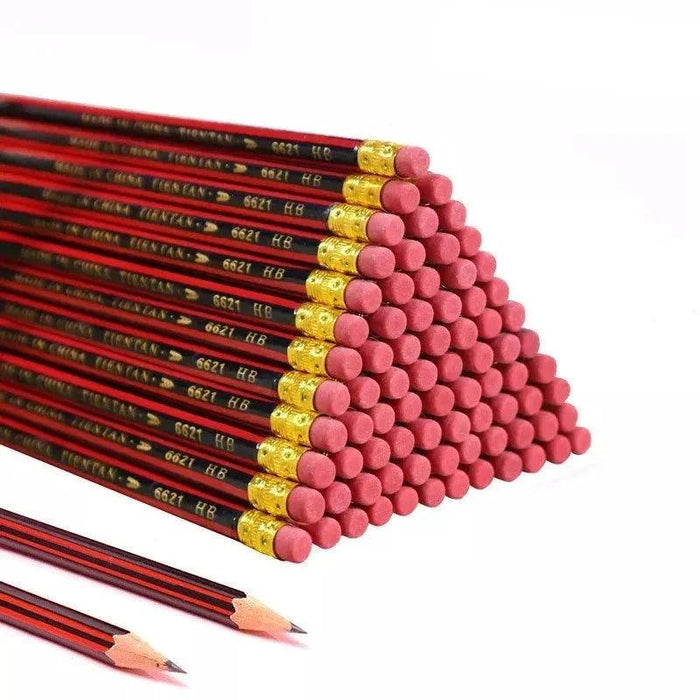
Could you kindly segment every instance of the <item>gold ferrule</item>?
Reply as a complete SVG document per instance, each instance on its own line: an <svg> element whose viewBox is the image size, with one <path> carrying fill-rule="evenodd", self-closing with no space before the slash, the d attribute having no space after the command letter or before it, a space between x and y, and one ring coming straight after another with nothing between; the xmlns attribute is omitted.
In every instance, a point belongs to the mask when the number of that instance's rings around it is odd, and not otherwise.
<svg viewBox="0 0 700 700"><path fill-rule="evenodd" d="M318 413L311 411L302 410L288 404L283 403L278 405L273 411L270 417L270 424L272 433L281 438L303 445L310 446L310 433L311 427Z"/></svg>
<svg viewBox="0 0 700 700"><path fill-rule="evenodd" d="M334 327L339 317L346 312L325 305L312 302L308 302L301 305L297 310L295 314L295 322L296 328L308 336L321 340L335 342Z"/></svg>
<svg viewBox="0 0 700 700"><path fill-rule="evenodd" d="M402 146L392 142L372 140L367 140L362 143L357 152L357 158L359 167L363 172L392 177L396 175L395 166L395 158Z"/></svg>
<svg viewBox="0 0 700 700"><path fill-rule="evenodd" d="M316 390L326 379L322 377L312 375L302 372L292 371L283 374L277 385L278 396L282 402L292 405L305 410L315 411L314 401Z"/></svg>
<svg viewBox="0 0 700 700"><path fill-rule="evenodd" d="M354 174L346 177L343 183L342 193L345 199L348 204L357 205L374 209L383 209L381 201L381 192L383 187L390 179L381 175L359 174Z"/></svg>
<svg viewBox="0 0 700 700"><path fill-rule="evenodd" d="M257 454L257 463L269 473L288 479L298 481L297 467L302 455L309 449L300 445L275 437L267 437L258 445Z"/></svg>
<svg viewBox="0 0 700 700"><path fill-rule="evenodd" d="M318 247L317 256L318 263L324 268L338 272L354 275L358 274L357 260L362 250L366 247L365 243L353 241L335 236L328 236L322 240Z"/></svg>
<svg viewBox="0 0 700 700"><path fill-rule="evenodd" d="M327 223L329 230L341 237L357 241L368 242L367 231L367 226L370 218L375 212L371 209L365 207L348 204L334 204L331 208Z"/></svg>
<svg viewBox="0 0 700 700"><path fill-rule="evenodd" d="M268 514L253 510L248 510L238 519L237 532L239 540L244 544L262 553L276 558L274 547L274 540L277 533L286 523Z"/></svg>
<svg viewBox="0 0 700 700"><path fill-rule="evenodd" d="M294 369L303 372L315 375L328 376L326 368L326 359L329 353L335 346L328 342L305 337L296 337L289 345L287 349L287 359L290 366Z"/></svg>
<svg viewBox="0 0 700 700"><path fill-rule="evenodd" d="M250 482L247 490L250 503L257 510L282 518L290 518L287 509L287 501L290 493L298 484L292 481L270 474L259 473Z"/></svg>
<svg viewBox="0 0 700 700"><path fill-rule="evenodd" d="M316 269L309 274L306 281L306 288L307 296L313 301L342 309L346 309L345 298L345 290L353 278L347 275L341 273L324 270Z"/></svg>

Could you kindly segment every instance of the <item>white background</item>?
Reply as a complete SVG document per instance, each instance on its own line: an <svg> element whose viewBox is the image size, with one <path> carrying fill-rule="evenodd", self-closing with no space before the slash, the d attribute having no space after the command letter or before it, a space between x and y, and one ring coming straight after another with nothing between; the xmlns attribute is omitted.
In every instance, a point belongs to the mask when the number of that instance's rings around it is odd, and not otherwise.
<svg viewBox="0 0 700 700"><path fill-rule="evenodd" d="M447 504L435 511L425 509L295 567L265 559L224 538L5 450L0 451L2 505L213 578L237 584L289 615L312 634L285 644L243 635L14 555L0 553L0 578L135 630L188 669L190 675L160 680L122 673L0 626L2 698L39 697L49 692L80 698L232 697L251 698L459 697L489 698L698 697L698 554L700 475L698 452L698 232L699 23L690 3L601 1L571 2L189 2L104 4L48 1L8 5L0 29L0 91L311 131L391 139L423 145L432 152L434 169L450 175L516 298L527 305L528 320L573 386L572 400L595 435L588 455Z"/></svg>

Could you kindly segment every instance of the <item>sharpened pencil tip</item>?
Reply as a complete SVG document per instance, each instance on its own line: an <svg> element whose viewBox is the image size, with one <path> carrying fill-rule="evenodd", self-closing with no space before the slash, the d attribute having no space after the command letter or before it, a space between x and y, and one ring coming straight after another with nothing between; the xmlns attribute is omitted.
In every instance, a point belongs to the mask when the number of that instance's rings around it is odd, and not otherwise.
<svg viewBox="0 0 700 700"><path fill-rule="evenodd" d="M166 670L171 672L176 673L186 674L186 671L171 661L167 660L164 665Z"/></svg>
<svg viewBox="0 0 700 700"><path fill-rule="evenodd" d="M291 626L290 631L291 633L306 634L307 634L307 632L293 623L290 623Z"/></svg>

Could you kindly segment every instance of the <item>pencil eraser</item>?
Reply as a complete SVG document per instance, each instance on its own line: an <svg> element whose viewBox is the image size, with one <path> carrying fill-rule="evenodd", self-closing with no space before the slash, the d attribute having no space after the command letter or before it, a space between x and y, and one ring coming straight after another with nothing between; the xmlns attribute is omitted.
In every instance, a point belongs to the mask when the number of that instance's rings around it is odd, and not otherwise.
<svg viewBox="0 0 700 700"><path fill-rule="evenodd" d="M512 422L516 417L518 413L518 400L512 395L504 393L500 394L486 401L492 410L494 422L502 425L506 425Z"/></svg>
<svg viewBox="0 0 700 700"><path fill-rule="evenodd" d="M505 330L512 333L517 333L523 326L525 319L525 310L523 305L515 301L508 301L498 309L502 318L504 331Z"/></svg>
<svg viewBox="0 0 700 700"><path fill-rule="evenodd" d="M387 371L391 366L394 360L394 353L390 344L385 342L373 339L368 339L358 350L362 360L362 367L364 371L375 374L380 374Z"/></svg>
<svg viewBox="0 0 700 700"><path fill-rule="evenodd" d="M521 415L528 416L532 416L542 409L543 403L543 394L540 389L531 385L527 385L514 394L518 405L518 411Z"/></svg>
<svg viewBox="0 0 700 700"><path fill-rule="evenodd" d="M413 434L415 441L415 447L422 450L429 450L433 449L439 445L442 437L442 431L439 424L435 420L428 418L417 418L414 422L407 426Z"/></svg>
<svg viewBox="0 0 700 700"><path fill-rule="evenodd" d="M367 321L362 317L355 314L347 313L343 313L337 319L334 325L333 332L336 342L341 345L351 348L356 348L362 345L366 341L369 336L369 326Z"/></svg>
<svg viewBox="0 0 700 700"><path fill-rule="evenodd" d="M498 479L509 482L514 480L523 472L523 465L522 460L519 455L511 451L505 451L492 458L495 475Z"/></svg>
<svg viewBox="0 0 700 700"><path fill-rule="evenodd" d="M497 369L492 367L476 378L480 385L483 398L491 398L499 394L503 387L503 374Z"/></svg>
<svg viewBox="0 0 700 700"><path fill-rule="evenodd" d="M518 391L524 387L527 383L529 378L528 369L526 365L520 362L514 362L508 365L499 365L498 370L502 376L502 387L507 391L513 392Z"/></svg>
<svg viewBox="0 0 700 700"><path fill-rule="evenodd" d="M540 410L529 419L534 431L534 437L541 442L548 442L554 438L558 432L559 428L559 424L555 415L551 411Z"/></svg>
<svg viewBox="0 0 700 700"><path fill-rule="evenodd" d="M383 298L383 294L378 283L361 279L353 279L348 282L344 294L345 307L349 310L359 313L366 314L372 313L380 307ZM393 276L398 273L392 273Z"/></svg>
<svg viewBox="0 0 700 700"><path fill-rule="evenodd" d="M350 479L359 474L363 467L364 461L361 452L355 447L347 446L330 457L335 465L337 478Z"/></svg>
<svg viewBox="0 0 700 700"><path fill-rule="evenodd" d="M415 296L422 299L429 299L436 294L440 287L441 283L440 275L435 268L424 265L411 274L414 284Z"/></svg>
<svg viewBox="0 0 700 700"><path fill-rule="evenodd" d="M325 380L319 384L314 393L314 409L318 412L330 416L338 416L346 412L350 405L350 393L346 385L337 381Z"/></svg>
<svg viewBox="0 0 700 700"><path fill-rule="evenodd" d="M474 256L480 249L482 242L482 236L479 230L470 226L466 226L458 231L454 232L455 237L457 238L460 244L460 255L466 258Z"/></svg>
<svg viewBox="0 0 700 700"><path fill-rule="evenodd" d="M318 521L324 515L325 509L325 503L324 496L317 490L302 486L295 486L289 494L286 505L287 511L291 519L300 523L311 524Z"/></svg>
<svg viewBox="0 0 700 700"><path fill-rule="evenodd" d="M475 406L467 410L467 414L470 420L472 433L482 433L488 429L493 424L493 414L492 410L488 404L484 402L480 402Z"/></svg>
<svg viewBox="0 0 700 700"><path fill-rule="evenodd" d="M339 523L334 519L330 517L324 517L316 523L304 527L312 538L313 544L323 549L329 549L337 545L341 538L341 529Z"/></svg>
<svg viewBox="0 0 700 700"><path fill-rule="evenodd" d="M437 324L433 324L426 329L416 334L421 344L421 348L422 354L430 356L440 356L447 352L450 346L451 339L450 331L443 325Z"/></svg>
<svg viewBox="0 0 700 700"><path fill-rule="evenodd" d="M403 366L411 364L419 358L421 349L421 343L416 335L405 333L394 340L387 341L393 351L393 363Z"/></svg>
<svg viewBox="0 0 700 700"><path fill-rule="evenodd" d="M318 416L312 422L309 432L309 436L311 445L320 451L334 453L346 446L348 438L348 432L343 423L338 420L330 418L326 416Z"/></svg>
<svg viewBox="0 0 700 700"><path fill-rule="evenodd" d="M478 459L467 468L470 481L470 485L477 489L483 489L489 486L492 482L495 476L495 472L492 464L484 459Z"/></svg>
<svg viewBox="0 0 700 700"><path fill-rule="evenodd" d="M483 339L490 339L494 338L501 332L503 324L500 314L495 309L485 308L482 312L474 321L477 327L479 337Z"/></svg>
<svg viewBox="0 0 700 700"><path fill-rule="evenodd" d="M424 483L430 476L432 467L428 458L423 455L416 453L412 453L405 458L400 464L404 477L405 483L414 486Z"/></svg>
<svg viewBox="0 0 700 700"><path fill-rule="evenodd" d="M528 370L530 380L538 384L547 384L555 379L557 367L555 359L548 355L542 354L538 354L526 361L525 364Z"/></svg>
<svg viewBox="0 0 700 700"><path fill-rule="evenodd" d="M435 448L425 453L425 455L431 463L431 468L432 474L444 476L448 476L456 471L459 465L459 454L457 449L451 445L440 444Z"/></svg>
<svg viewBox="0 0 700 700"><path fill-rule="evenodd" d="M382 306L378 310L368 317L369 327L373 335L381 339L393 339L397 338L405 332L407 324L407 319L405 314L400 309L389 306ZM360 342L356 347L362 344Z"/></svg>
<svg viewBox="0 0 700 700"><path fill-rule="evenodd" d="M494 353L494 362L501 364L508 364L516 361L520 353L520 342L517 336L511 333L500 333L491 340L490 344Z"/></svg>
<svg viewBox="0 0 700 700"><path fill-rule="evenodd" d="M385 434L384 439L389 445L391 456L396 459L402 459L407 457L413 451L415 444L415 439L412 432L406 427L397 425Z"/></svg>
<svg viewBox="0 0 700 700"><path fill-rule="evenodd" d="M274 538L273 546L276 557L282 560L297 563L301 563L307 559L311 551L312 543L312 539L308 532L300 528L288 525L286 525L278 530Z"/></svg>
<svg viewBox="0 0 700 700"><path fill-rule="evenodd" d="M469 258L475 264L477 271L477 281L481 283L487 282L494 278L496 267L496 259L492 254L485 251L479 251Z"/></svg>
<svg viewBox="0 0 700 700"><path fill-rule="evenodd" d="M391 500L385 496L381 496L376 502L369 506L363 508L368 516L369 522L371 525L380 527L388 523L393 514L393 506Z"/></svg>
<svg viewBox="0 0 700 700"><path fill-rule="evenodd" d="M352 495L352 501L359 505L370 505L375 502L381 496L381 483L379 479L376 475L363 472L347 483L349 487Z"/></svg>
<svg viewBox="0 0 700 700"><path fill-rule="evenodd" d="M410 213L416 209L420 202L421 195L418 187L412 183L394 179L390 179L382 187L380 193L380 199L382 208L389 212L396 214L406 214Z"/></svg>
<svg viewBox="0 0 700 700"><path fill-rule="evenodd" d="M480 315L486 307L487 301L485 292L479 287L473 287L459 292L462 305L462 314L466 317L474 318Z"/></svg>
<svg viewBox="0 0 700 700"><path fill-rule="evenodd" d="M453 187L452 181L447 177L443 175L430 172L414 181L419 191L420 201L429 205L442 205L448 203L452 195Z"/></svg>
<svg viewBox="0 0 700 700"><path fill-rule="evenodd" d="M334 346L329 350L325 360L325 369L328 375L333 378L346 381L358 377L362 369L362 359L359 353L353 349L340 346Z"/></svg>
<svg viewBox="0 0 700 700"><path fill-rule="evenodd" d="M494 352L488 344L478 341L471 347L460 352L466 370L475 374L482 374L490 368L494 359Z"/></svg>
<svg viewBox="0 0 700 700"><path fill-rule="evenodd" d="M428 153L425 149L414 146L402 146L398 151L394 160L394 168L398 176L404 178L419 178L425 175L428 171L430 161L430 157Z"/></svg>
<svg viewBox="0 0 700 700"><path fill-rule="evenodd" d="M449 289L458 290L465 290L471 287L474 283L476 279L476 267L471 261L463 258L458 258L451 263L443 265L439 269L442 285Z"/></svg>
<svg viewBox="0 0 700 700"><path fill-rule="evenodd" d="M419 241L405 238L396 245L391 247L391 251L395 261L395 268L405 272L413 272L418 270L424 265L426 256L424 247Z"/></svg>
<svg viewBox="0 0 700 700"><path fill-rule="evenodd" d="M320 489L325 488L334 481L336 474L335 465L328 456L307 449L301 456L297 465L297 477L299 482L313 488Z"/></svg>
<svg viewBox="0 0 700 700"><path fill-rule="evenodd" d="M434 363L426 359L419 359L411 365L404 367L407 373L409 378L410 389L417 392L423 392L428 390L434 386L437 381L437 369Z"/></svg>
<svg viewBox="0 0 700 700"><path fill-rule="evenodd" d="M451 443L462 443L470 433L471 425L469 418L466 414L460 411L451 411L438 419L442 430L442 439Z"/></svg>
<svg viewBox="0 0 700 700"><path fill-rule="evenodd" d="M459 244L456 238L450 234L439 232L423 241L426 253L426 263L433 265L439 265L443 266L457 261L459 257Z"/></svg>
<svg viewBox="0 0 700 700"><path fill-rule="evenodd" d="M366 413L356 410L349 410L338 418L347 430L349 442L355 445L362 445L373 435L374 427L372 420Z"/></svg>
<svg viewBox="0 0 700 700"><path fill-rule="evenodd" d="M449 386L453 393L455 398L455 405L461 409L468 409L472 408L478 404L482 395L481 387L478 381L470 377L462 376L453 381Z"/></svg>
<svg viewBox="0 0 700 700"><path fill-rule="evenodd" d="M464 204L456 200L452 200L443 205L436 206L435 209L438 215L440 227L442 231L456 232L464 228L467 216L467 210Z"/></svg>
<svg viewBox="0 0 700 700"><path fill-rule="evenodd" d="M565 403L559 406L554 407L552 411L557 418L559 425L559 430L564 433L569 433L575 429L578 419L578 411L571 403Z"/></svg>
<svg viewBox="0 0 700 700"><path fill-rule="evenodd" d="M540 346L540 342L539 335L534 330L522 328L517 333L517 334L521 344L521 357L524 359L528 359L533 357L538 353Z"/></svg>
<svg viewBox="0 0 700 700"><path fill-rule="evenodd" d="M379 384L372 378L365 376L360 376L347 382L346 385L350 391L351 401L351 405L359 409L367 409L373 407L378 402L380 395L380 391Z"/></svg>
<svg viewBox="0 0 700 700"><path fill-rule="evenodd" d="M382 246L366 245L359 253L356 260L357 270L360 276L372 279L384 279L390 275L396 268L397 262L394 252L389 248Z"/></svg>
<svg viewBox="0 0 700 700"><path fill-rule="evenodd" d="M419 206L413 212L402 217L405 227L406 235L412 238L423 239L428 239L436 234L439 225L438 214L432 209L425 206Z"/></svg>
<svg viewBox="0 0 700 700"><path fill-rule="evenodd" d="M505 429L500 426L492 426L480 435L483 453L492 457L500 454L506 449L508 442L508 435Z"/></svg>
<svg viewBox="0 0 700 700"><path fill-rule="evenodd" d="M412 332L421 332L430 326L434 319L435 314L432 304L428 301L420 299L414 298L402 306L401 309L405 315L407 329Z"/></svg>
<svg viewBox="0 0 700 700"><path fill-rule="evenodd" d="M571 450L574 454L579 455L583 454L591 447L591 433L587 428L581 427L577 427L567 435L571 448Z"/></svg>
<svg viewBox="0 0 700 700"><path fill-rule="evenodd" d="M347 484L337 481L335 481L322 492L325 503L325 508L326 512L332 515L338 514L344 512L351 504L352 498L351 489Z"/></svg>
<svg viewBox="0 0 700 700"><path fill-rule="evenodd" d="M404 304L414 297L415 285L412 278L407 273L396 271L379 283L382 298L385 303L391 304L399 306ZM377 303L377 307L364 313L371 313L379 307Z"/></svg>
<svg viewBox="0 0 700 700"><path fill-rule="evenodd" d="M481 284L486 296L488 305L493 308L498 308L502 306L508 301L509 293L509 285L502 279L495 277L489 281Z"/></svg>
<svg viewBox="0 0 700 700"><path fill-rule="evenodd" d="M391 403L394 411L397 422L404 423L410 423L420 416L422 409L422 402L417 393L410 391L403 397Z"/></svg>
<svg viewBox="0 0 700 700"><path fill-rule="evenodd" d="M536 473L543 467L546 460L546 453L543 447L538 444L532 444L517 452L522 461L522 471L529 473Z"/></svg>
<svg viewBox="0 0 700 700"><path fill-rule="evenodd" d="M533 442L535 435L535 431L531 422L521 418L517 418L504 427L508 435L508 446L512 449L523 449Z"/></svg>
<svg viewBox="0 0 700 700"><path fill-rule="evenodd" d="M420 503L428 507L437 507L444 500L446 493L446 488L444 483L440 478L434 477L430 477L425 483L417 487L418 494Z"/></svg>
<svg viewBox="0 0 700 700"><path fill-rule="evenodd" d="M561 378L555 377L552 381L539 387L542 392L545 403L552 406L562 405L566 401L570 394L570 386L568 382Z"/></svg>
<svg viewBox="0 0 700 700"><path fill-rule="evenodd" d="M459 470L453 474L442 479L445 487L446 496L451 499L458 500L466 496L469 489L470 483L469 477L466 472Z"/></svg>
<svg viewBox="0 0 700 700"><path fill-rule="evenodd" d="M391 246L395 245L404 237L405 231L405 227L401 218L398 215L381 212L376 212L371 215L367 221L366 230L367 239L372 243L378 245Z"/></svg>
<svg viewBox="0 0 700 700"><path fill-rule="evenodd" d="M482 448L480 438L474 434L469 434L462 442L456 445L458 451L460 463L466 465L471 465L479 458Z"/></svg>
<svg viewBox="0 0 700 700"><path fill-rule="evenodd" d="M445 384L449 384L458 378L462 374L463 366L462 358L456 352L447 352L440 357L432 359L435 364L438 372L438 377L439 381Z"/></svg>
<svg viewBox="0 0 700 700"><path fill-rule="evenodd" d="M402 516L408 515L414 511L418 505L419 501L418 494L415 488L408 486L402 486L397 493L390 496L393 508L395 514Z"/></svg>
<svg viewBox="0 0 700 700"><path fill-rule="evenodd" d="M387 464L391 457L391 449L387 440L374 436L359 448L363 458L365 469L377 470Z"/></svg>
<svg viewBox="0 0 700 700"><path fill-rule="evenodd" d="M375 473L381 484L382 495L391 495L397 492L404 482L404 475L402 470L397 464L389 463Z"/></svg>
<svg viewBox="0 0 700 700"><path fill-rule="evenodd" d="M447 290L439 290L428 302L433 308L435 320L442 323L448 324L457 320L461 314L462 308L462 303L460 297L456 294Z"/></svg>
<svg viewBox="0 0 700 700"><path fill-rule="evenodd" d="M395 412L392 406L387 403L380 402L373 407L367 410L367 414L371 419L374 425L374 433L377 435L383 435L395 425L396 419Z"/></svg>
<svg viewBox="0 0 700 700"><path fill-rule="evenodd" d="M398 367L392 366L385 373L374 375L380 387L380 393L382 397L389 399L398 399L405 395L409 389L409 377L407 373L404 369Z"/></svg>
<svg viewBox="0 0 700 700"><path fill-rule="evenodd" d="M569 440L564 435L560 434L544 445L547 457L547 460L555 464L560 464L566 461L571 454L572 449Z"/></svg>
<svg viewBox="0 0 700 700"><path fill-rule="evenodd" d="M344 512L335 517L340 525L343 536L350 538L359 538L366 532L369 524L369 518L365 511L357 507L351 507Z"/></svg>
<svg viewBox="0 0 700 700"><path fill-rule="evenodd" d="M434 417L442 417L448 414L454 408L455 402L455 397L453 392L448 386L441 384L437 384L421 395L424 413Z"/></svg>

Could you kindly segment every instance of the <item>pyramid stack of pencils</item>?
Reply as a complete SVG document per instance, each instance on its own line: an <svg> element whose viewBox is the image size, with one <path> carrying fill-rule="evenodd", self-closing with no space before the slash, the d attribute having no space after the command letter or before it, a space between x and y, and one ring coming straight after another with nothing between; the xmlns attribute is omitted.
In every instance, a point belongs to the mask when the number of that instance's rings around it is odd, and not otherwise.
<svg viewBox="0 0 700 700"><path fill-rule="evenodd" d="M423 506L433 507L499 480L508 481L585 452L591 443L553 358L540 352L539 334L525 327L524 305L510 299L508 284L496 276L496 258L481 248L481 232L466 223L466 208L452 197L452 181L429 170L429 156L422 148L143 114L0 95L0 442L235 539L266 554L297 563L307 558L313 544L326 549Z"/></svg>

